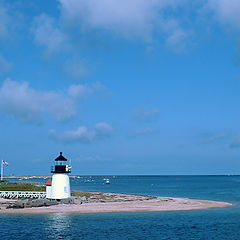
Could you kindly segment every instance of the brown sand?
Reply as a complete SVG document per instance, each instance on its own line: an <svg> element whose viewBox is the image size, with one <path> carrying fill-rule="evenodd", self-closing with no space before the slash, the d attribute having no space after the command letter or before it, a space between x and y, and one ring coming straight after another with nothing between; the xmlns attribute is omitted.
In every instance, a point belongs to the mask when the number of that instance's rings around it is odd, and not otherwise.
<svg viewBox="0 0 240 240"><path fill-rule="evenodd" d="M15 209L6 209L6 204L9 202L13 202L13 200L0 199L0 203L1 207L0 213L5 214L12 214L10 213L19 214L28 214L65 213L86 213L109 212L124 212L147 211L175 211L190 210L223 207L231 206L231 203L214 201L204 200L190 199L180 198L158 197L141 196L137 195L122 194L100 193L96 193L96 195L100 195L104 198L98 199L95 198L88 202L85 202L81 204L62 204L46 207L42 207Z"/></svg>

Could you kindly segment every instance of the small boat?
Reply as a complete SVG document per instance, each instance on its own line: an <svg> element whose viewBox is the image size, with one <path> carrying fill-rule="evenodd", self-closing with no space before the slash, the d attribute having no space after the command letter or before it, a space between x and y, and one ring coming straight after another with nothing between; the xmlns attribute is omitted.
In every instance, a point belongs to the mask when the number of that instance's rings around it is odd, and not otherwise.
<svg viewBox="0 0 240 240"><path fill-rule="evenodd" d="M109 178L108 180L107 178L105 184L110 184Z"/></svg>

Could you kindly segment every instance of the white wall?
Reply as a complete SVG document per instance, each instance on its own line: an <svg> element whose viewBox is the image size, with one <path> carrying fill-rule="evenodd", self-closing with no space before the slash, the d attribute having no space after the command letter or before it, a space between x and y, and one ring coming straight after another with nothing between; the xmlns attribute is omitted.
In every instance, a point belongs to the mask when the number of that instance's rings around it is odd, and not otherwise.
<svg viewBox="0 0 240 240"><path fill-rule="evenodd" d="M54 174L52 177L52 178L51 197L49 198L54 199L63 199L70 198L71 196L70 188L69 177L67 174Z"/></svg>
<svg viewBox="0 0 240 240"><path fill-rule="evenodd" d="M51 198L51 186L46 186L46 198Z"/></svg>

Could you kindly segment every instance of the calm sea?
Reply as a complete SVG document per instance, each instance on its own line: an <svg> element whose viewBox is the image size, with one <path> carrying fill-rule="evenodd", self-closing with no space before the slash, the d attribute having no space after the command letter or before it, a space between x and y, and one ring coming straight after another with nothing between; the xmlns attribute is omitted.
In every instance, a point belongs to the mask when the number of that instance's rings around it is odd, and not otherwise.
<svg viewBox="0 0 240 240"><path fill-rule="evenodd" d="M0 215L0 235L1 239L93 239L219 239L240 239L240 176L113 176L91 177L87 176L85 177L71 179L71 183L72 189L82 190L112 192L153 195L158 196L181 197L205 199L210 200L225 201L233 203L232 207L204 210L161 212L114 213L78 214L53 214L31 215ZM110 180L111 185L106 185L104 178ZM37 181L37 179L31 179L31 181ZM46 180L40 179L41 182Z"/></svg>

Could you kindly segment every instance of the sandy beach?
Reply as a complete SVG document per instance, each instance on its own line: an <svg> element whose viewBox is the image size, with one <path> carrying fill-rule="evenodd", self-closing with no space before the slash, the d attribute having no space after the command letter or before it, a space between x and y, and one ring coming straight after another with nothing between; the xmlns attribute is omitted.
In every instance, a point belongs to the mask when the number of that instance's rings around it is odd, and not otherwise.
<svg viewBox="0 0 240 240"><path fill-rule="evenodd" d="M21 209L7 209L6 206L10 203L17 200L4 199L0 199L0 208L1 206L0 214L35 214L58 213L88 213L111 212L125 212L148 211L176 211L191 210L213 208L232 206L232 203L214 201L182 198L160 197L144 196L124 194L94 192L88 201L84 202L78 201L74 204L61 204L45 207L19 208Z"/></svg>

